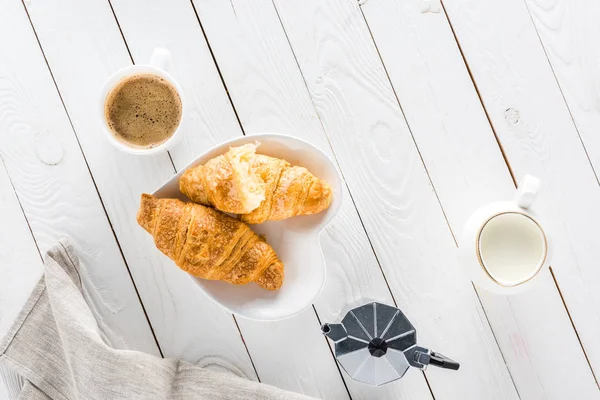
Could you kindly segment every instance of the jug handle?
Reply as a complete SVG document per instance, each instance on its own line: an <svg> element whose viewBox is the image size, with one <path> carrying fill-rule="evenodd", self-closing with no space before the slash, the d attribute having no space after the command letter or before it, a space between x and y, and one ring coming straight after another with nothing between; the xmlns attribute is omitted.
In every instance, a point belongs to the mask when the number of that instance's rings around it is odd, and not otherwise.
<svg viewBox="0 0 600 400"><path fill-rule="evenodd" d="M529 175L525 175L520 184L517 191L515 199L516 204L520 207L524 209L530 208L533 204L537 196L539 190L540 184L540 180L533 176Z"/></svg>

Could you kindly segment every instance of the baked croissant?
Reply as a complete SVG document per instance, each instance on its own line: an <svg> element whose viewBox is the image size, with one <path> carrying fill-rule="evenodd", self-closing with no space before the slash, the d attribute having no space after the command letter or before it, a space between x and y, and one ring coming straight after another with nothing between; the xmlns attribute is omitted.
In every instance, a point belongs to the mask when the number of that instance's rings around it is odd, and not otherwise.
<svg viewBox="0 0 600 400"><path fill-rule="evenodd" d="M186 203L176 199L159 199L143 193L137 217L138 224L153 236L157 248L174 261L183 270L197 277L212 280L220 280L235 284L244 284L255 282L264 289L275 290L280 288L284 280L283 264L278 258L274 250L245 224L216 210L193 203Z"/></svg>
<svg viewBox="0 0 600 400"><path fill-rule="evenodd" d="M246 214L257 208L264 199L265 185L258 175L251 172L252 162L255 156L256 144L247 144L239 147L232 148L226 153L211 159L204 165L188 169L182 176L180 180L180 190L193 201L205 205L211 205L221 211L236 214Z"/></svg>
<svg viewBox="0 0 600 400"><path fill-rule="evenodd" d="M180 190L194 202L212 206L222 211L241 215L242 222L257 224L270 220L280 220L295 216L315 214L328 208L332 200L332 191L327 183L313 175L304 167L292 166L285 160L255 153L258 142L232 148L225 154L209 160L205 165L188 169L180 178Z"/></svg>

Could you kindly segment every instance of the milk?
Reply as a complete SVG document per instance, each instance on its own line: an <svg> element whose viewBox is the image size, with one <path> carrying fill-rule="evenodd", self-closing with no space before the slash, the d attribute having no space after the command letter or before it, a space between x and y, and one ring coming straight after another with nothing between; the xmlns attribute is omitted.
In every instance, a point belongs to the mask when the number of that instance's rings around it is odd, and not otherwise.
<svg viewBox="0 0 600 400"><path fill-rule="evenodd" d="M508 286L515 286L528 280L534 276L543 265L547 250L547 244L543 231L534 220L519 212L507 212L492 217L483 227L479 236L478 245L478 250L481 263L491 278L501 285Z"/></svg>

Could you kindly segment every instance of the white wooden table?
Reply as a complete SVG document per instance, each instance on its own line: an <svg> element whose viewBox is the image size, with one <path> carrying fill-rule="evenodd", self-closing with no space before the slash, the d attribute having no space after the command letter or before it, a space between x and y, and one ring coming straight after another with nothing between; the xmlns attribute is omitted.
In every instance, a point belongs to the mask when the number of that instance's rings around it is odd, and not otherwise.
<svg viewBox="0 0 600 400"><path fill-rule="evenodd" d="M597 377L600 373L600 221L600 2L592 0L443 0L330 0L111 0L0 0L0 333L5 333L42 272L42 253L63 235L75 239L85 264L84 279L101 324L116 347L222 366L255 380L327 399L600 399ZM260 323L232 317L201 294L188 277L155 249L149 236L134 222L140 193L153 190L208 147L232 137L260 132L282 132L302 137L330 153L338 162L348 188L340 214L321 239L329 270L326 288L313 307L296 317L276 323ZM535 210L550 222L554 257L551 271L535 291L507 298L476 290L456 262L459 234L469 214L484 203L510 197L526 172L542 178L543 189ZM184 142L169 154L138 158L118 152L102 136L97 112L99 90L104 80L119 67L147 62L154 46L168 47L174 57L174 72L184 87L192 109ZM418 328L420 342L461 362L460 371L412 370L401 380L380 388L365 387L341 373L319 328L320 321L334 321L346 304L371 298L400 306Z"/></svg>

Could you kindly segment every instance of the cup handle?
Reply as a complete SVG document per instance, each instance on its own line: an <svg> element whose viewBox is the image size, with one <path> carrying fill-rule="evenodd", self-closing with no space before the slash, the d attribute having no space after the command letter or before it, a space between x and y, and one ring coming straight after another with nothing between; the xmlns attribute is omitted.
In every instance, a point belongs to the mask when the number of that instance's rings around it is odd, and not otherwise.
<svg viewBox="0 0 600 400"><path fill-rule="evenodd" d="M533 176L529 175L525 175L520 184L517 191L515 201L519 207L526 209L530 208L533 204L537 196L539 190L540 184L540 180Z"/></svg>
<svg viewBox="0 0 600 400"><path fill-rule="evenodd" d="M172 59L170 51L165 48L158 47L153 50L152 55L150 59L150 65L163 70L169 72L170 67L172 64Z"/></svg>

